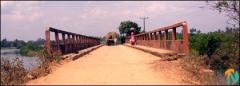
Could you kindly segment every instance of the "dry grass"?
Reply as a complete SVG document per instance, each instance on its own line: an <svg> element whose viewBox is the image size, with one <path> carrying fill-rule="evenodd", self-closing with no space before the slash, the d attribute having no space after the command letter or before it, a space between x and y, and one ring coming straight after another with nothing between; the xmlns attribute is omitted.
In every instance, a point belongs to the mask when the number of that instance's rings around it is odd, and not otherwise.
<svg viewBox="0 0 240 86"><path fill-rule="evenodd" d="M15 59L11 61L8 59L1 58L1 85L8 85L21 84L26 82L27 80L26 76L28 73L29 72L25 69L24 69L23 65L23 61L18 58Z"/></svg>
<svg viewBox="0 0 240 86"><path fill-rule="evenodd" d="M186 82L189 82L193 84L202 85L214 85L225 84L225 82L221 76L221 74L217 74L215 71L211 70L209 66L207 65L206 64L207 60L210 60L206 58L208 57L206 56L190 56L182 58L180 62L182 66L182 68L188 72L188 76L183 80ZM192 77L191 79L187 77Z"/></svg>
<svg viewBox="0 0 240 86"><path fill-rule="evenodd" d="M54 62L55 62L55 58L53 59L46 54L46 52L42 51L34 54L38 57L39 57L39 66L38 67L31 70L28 74L28 76L29 80L38 78L42 76L45 76L51 72L51 70L49 66L51 64Z"/></svg>
<svg viewBox="0 0 240 86"><path fill-rule="evenodd" d="M23 61L18 58L17 58L13 60L5 59L1 58L1 85L10 85L23 84L30 80L35 79L42 76L45 76L51 72L51 69L49 67L50 64L56 64L56 60L53 60L51 63L50 59L47 54L43 51L36 53L37 52L32 53L38 56L36 57L39 57L39 66L35 68L34 67L31 71L27 71L23 66Z"/></svg>

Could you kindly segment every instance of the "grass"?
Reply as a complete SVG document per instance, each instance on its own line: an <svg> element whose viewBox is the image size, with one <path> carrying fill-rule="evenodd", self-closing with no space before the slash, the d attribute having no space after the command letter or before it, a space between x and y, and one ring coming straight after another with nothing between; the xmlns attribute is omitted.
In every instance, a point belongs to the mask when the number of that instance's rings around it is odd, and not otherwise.
<svg viewBox="0 0 240 86"><path fill-rule="evenodd" d="M187 56L181 59L181 64L182 68L188 72L189 72L188 75L189 73L188 77L192 77L191 79L187 79L186 77L185 81L187 82L191 82L189 83L200 85L198 84L203 85L223 85L225 84L226 86L225 80L224 73L222 73L212 70L208 64L207 66L207 60L209 60L207 56L195 56L191 55L193 56Z"/></svg>
<svg viewBox="0 0 240 86"><path fill-rule="evenodd" d="M27 79L26 80L26 75L27 75L29 71L28 72L25 68L24 70L22 59L21 61L19 58L17 58L12 61L11 61L7 59L1 58L1 85L9 85L20 84L25 83Z"/></svg>
<svg viewBox="0 0 240 86"><path fill-rule="evenodd" d="M23 61L18 58L12 60L1 58L1 85L14 85L25 84L27 81L38 78L38 77L45 76L51 72L51 68L50 70L49 66L53 61L51 63L50 58L43 50L37 53L33 53L40 59L39 62L40 65L38 67L34 68L33 69L29 71L24 68L23 65Z"/></svg>

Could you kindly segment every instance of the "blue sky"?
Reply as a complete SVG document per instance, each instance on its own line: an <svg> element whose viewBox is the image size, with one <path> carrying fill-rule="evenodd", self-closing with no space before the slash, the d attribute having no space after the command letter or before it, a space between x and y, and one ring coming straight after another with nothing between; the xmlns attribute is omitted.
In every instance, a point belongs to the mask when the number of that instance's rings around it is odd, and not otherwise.
<svg viewBox="0 0 240 86"><path fill-rule="evenodd" d="M49 26L68 31L86 35L99 36L104 36L107 32L112 31L118 32L118 27L121 21L127 20L131 20L138 23L142 27L142 20L138 18L143 16L147 16L150 18L146 20L146 31L152 30L157 28L166 26L174 24L181 21L186 21L189 23L189 27L192 28L193 27L199 29L203 32L215 31L218 29L223 29L227 26L227 17L223 14L218 13L218 12L207 7L206 1L1 1L1 38L6 38L10 40L19 39L26 40L35 40L40 37L44 39L44 33L45 27ZM207 8L199 8L203 6Z"/></svg>

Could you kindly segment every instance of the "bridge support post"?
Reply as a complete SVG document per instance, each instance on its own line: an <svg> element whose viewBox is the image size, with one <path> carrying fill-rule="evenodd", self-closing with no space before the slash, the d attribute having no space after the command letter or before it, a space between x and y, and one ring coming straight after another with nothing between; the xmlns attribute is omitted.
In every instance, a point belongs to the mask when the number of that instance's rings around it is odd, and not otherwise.
<svg viewBox="0 0 240 86"><path fill-rule="evenodd" d="M138 44L138 37L136 36L134 36L135 40L135 44Z"/></svg>
<svg viewBox="0 0 240 86"><path fill-rule="evenodd" d="M75 35L75 50L78 51L78 35Z"/></svg>
<svg viewBox="0 0 240 86"><path fill-rule="evenodd" d="M157 34L158 33L154 32L154 40L157 40Z"/></svg>
<svg viewBox="0 0 240 86"><path fill-rule="evenodd" d="M86 45L86 41L84 40L86 40L84 35L83 38L83 46L85 49Z"/></svg>
<svg viewBox="0 0 240 86"><path fill-rule="evenodd" d="M183 22L183 41L184 51L186 55L189 55L189 38L188 29L187 22Z"/></svg>
<svg viewBox="0 0 240 86"><path fill-rule="evenodd" d="M141 44L144 45L145 37L144 33L142 36L142 40Z"/></svg>
<svg viewBox="0 0 240 86"><path fill-rule="evenodd" d="M75 35L71 34L71 52L74 52L74 36Z"/></svg>
<svg viewBox="0 0 240 86"><path fill-rule="evenodd" d="M76 49L78 52L79 48L79 37L80 36L76 35Z"/></svg>
<svg viewBox="0 0 240 86"><path fill-rule="evenodd" d="M147 45L147 41L148 37L147 39L147 34L148 33L144 34L144 40L143 45L146 46Z"/></svg>
<svg viewBox="0 0 240 86"><path fill-rule="evenodd" d="M74 47L75 45L75 51L78 51L78 37L79 36L75 35L75 39L74 44L75 42Z"/></svg>
<svg viewBox="0 0 240 86"><path fill-rule="evenodd" d="M57 52L61 51L60 50L59 43L59 36L58 32L55 32L55 42L56 40L55 47Z"/></svg>
<svg viewBox="0 0 240 86"><path fill-rule="evenodd" d="M145 45L149 45L150 37L148 32L147 34L147 39L146 43L148 44Z"/></svg>
<svg viewBox="0 0 240 86"><path fill-rule="evenodd" d="M159 45L157 41L157 33L156 32L152 32L154 33L154 47L158 48L158 44Z"/></svg>
<svg viewBox="0 0 240 86"><path fill-rule="evenodd" d="M75 52L76 52L76 35L72 35L72 41L73 39L72 47L73 45L72 51Z"/></svg>
<svg viewBox="0 0 240 86"><path fill-rule="evenodd" d="M45 48L49 56L52 57L51 49L50 36L50 32L48 26L45 31L46 42L45 43Z"/></svg>
<svg viewBox="0 0 240 86"><path fill-rule="evenodd" d="M82 50L83 47L83 36L80 36L80 46Z"/></svg>
<svg viewBox="0 0 240 86"><path fill-rule="evenodd" d="M78 35L76 36L77 40L77 49L80 50L80 45L79 47L80 43L80 38L79 37L81 36Z"/></svg>
<svg viewBox="0 0 240 86"><path fill-rule="evenodd" d="M67 47L68 51L67 49L68 53L71 52L71 39L70 34L66 34L68 35L68 44L67 42L68 48Z"/></svg>
<svg viewBox="0 0 240 86"><path fill-rule="evenodd" d="M171 47L172 45L172 50L176 50L174 51L178 52L178 49L177 49L175 41L176 41L176 28L173 28L172 31L172 42Z"/></svg>
<svg viewBox="0 0 240 86"><path fill-rule="evenodd" d="M67 49L66 42L65 35L66 34L62 33L62 37L64 49L64 52L62 53L66 53Z"/></svg>
<svg viewBox="0 0 240 86"><path fill-rule="evenodd" d="M86 47L88 47L88 43L89 41L88 37L86 37Z"/></svg>
<svg viewBox="0 0 240 86"><path fill-rule="evenodd" d="M89 43L88 45L89 42L89 38L87 37L86 37L86 47L89 47Z"/></svg>
<svg viewBox="0 0 240 86"><path fill-rule="evenodd" d="M164 48L162 46L162 32L161 31L157 32L159 33L159 42L160 48Z"/></svg>
<svg viewBox="0 0 240 86"><path fill-rule="evenodd" d="M89 41L88 44L90 47L92 45L92 41L91 38L88 38Z"/></svg>
<svg viewBox="0 0 240 86"><path fill-rule="evenodd" d="M148 33L150 34L150 40L153 40L153 34L152 33Z"/></svg>
<svg viewBox="0 0 240 86"><path fill-rule="evenodd" d="M88 47L88 39L89 38L85 37L85 47Z"/></svg>
<svg viewBox="0 0 240 86"><path fill-rule="evenodd" d="M167 44L168 36L168 30L165 30L164 37L164 48L168 49L167 48Z"/></svg>
<svg viewBox="0 0 240 86"><path fill-rule="evenodd" d="M82 50L83 46L83 36L80 36L80 47Z"/></svg>
<svg viewBox="0 0 240 86"><path fill-rule="evenodd" d="M81 47L82 37L83 36L79 35L79 49L83 48Z"/></svg>

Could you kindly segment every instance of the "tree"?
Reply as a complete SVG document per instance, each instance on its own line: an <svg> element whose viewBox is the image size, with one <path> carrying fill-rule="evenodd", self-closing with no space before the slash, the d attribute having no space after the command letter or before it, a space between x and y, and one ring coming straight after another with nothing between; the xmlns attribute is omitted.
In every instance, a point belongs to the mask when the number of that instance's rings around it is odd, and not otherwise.
<svg viewBox="0 0 240 86"><path fill-rule="evenodd" d="M7 45L7 39L5 37L1 42L1 47L6 47Z"/></svg>
<svg viewBox="0 0 240 86"><path fill-rule="evenodd" d="M196 28L191 28L190 31L190 36L192 36L197 32Z"/></svg>
<svg viewBox="0 0 240 86"><path fill-rule="evenodd" d="M190 31L191 34L195 33L197 30L195 28L191 28Z"/></svg>
<svg viewBox="0 0 240 86"><path fill-rule="evenodd" d="M206 34L200 33L198 33L193 36L190 37L191 48L192 48L198 51L199 55L206 55L204 54L208 55L208 56L210 59L213 54L217 49L218 48L219 48L222 41L223 34L218 32L210 32Z"/></svg>
<svg viewBox="0 0 240 86"><path fill-rule="evenodd" d="M126 34L126 36L130 36L131 33L130 28L134 28L135 30L134 29L135 33L134 31L135 34L139 34L141 30L141 26L140 28L137 23L133 22L128 20L129 21L122 21L120 24L119 28L118 28L121 35L124 34Z"/></svg>
<svg viewBox="0 0 240 86"><path fill-rule="evenodd" d="M13 47L15 47L19 49L21 46L26 45L26 43L22 40L15 39L13 42Z"/></svg>
<svg viewBox="0 0 240 86"><path fill-rule="evenodd" d="M41 38L38 38L35 42L34 44L40 45L44 45L45 40Z"/></svg>
<svg viewBox="0 0 240 86"><path fill-rule="evenodd" d="M239 25L240 20L239 17L240 14L239 1L235 0L228 0L230 1L225 0L222 0L218 1L210 1L212 2L207 1L211 7L212 8L213 8L219 11L220 13L223 12L227 13L227 15L230 19L232 22L228 22L228 23L233 25L236 26L234 25Z"/></svg>

